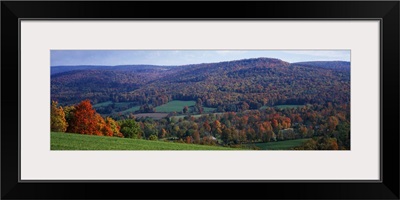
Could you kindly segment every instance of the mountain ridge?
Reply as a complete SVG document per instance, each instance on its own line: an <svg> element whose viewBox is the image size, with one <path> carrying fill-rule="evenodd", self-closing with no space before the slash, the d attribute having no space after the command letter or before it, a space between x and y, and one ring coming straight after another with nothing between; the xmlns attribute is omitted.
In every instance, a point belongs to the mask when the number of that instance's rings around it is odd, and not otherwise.
<svg viewBox="0 0 400 200"><path fill-rule="evenodd" d="M350 94L350 70L342 70L347 68L336 68L321 66L310 67L308 63L293 64L277 59L259 58L257 59L244 59L235 61L188 65L177 68L172 67L167 69L156 67L146 70L135 69L130 71L118 70L79 70L60 73L51 75L51 99L63 104L73 104L85 99L89 99L94 102L103 102L107 101L120 102L134 102L138 105L150 104L154 106L161 105L173 100L200 100L204 106L216 108L222 106L220 110L227 111L235 110L245 102L252 108L257 108L265 105L323 103L330 101L334 103L348 103Z"/></svg>
<svg viewBox="0 0 400 200"><path fill-rule="evenodd" d="M175 68L182 68L202 66L202 65L221 64L219 65L228 64L234 62L265 61L272 61L285 63L291 65L295 64L299 65L310 66L318 67L319 64L324 63L336 63L340 62L340 64L345 65L349 65L350 67L350 62L342 61L318 61L296 62L290 63L276 58L260 57L258 58L251 58L235 60L217 62L203 63L192 64L180 65L157 65L143 64L121 65L58 65L50 67L51 71L51 75L69 71L80 70L87 70L91 69L96 70L115 70L126 71L149 70L169 70Z"/></svg>

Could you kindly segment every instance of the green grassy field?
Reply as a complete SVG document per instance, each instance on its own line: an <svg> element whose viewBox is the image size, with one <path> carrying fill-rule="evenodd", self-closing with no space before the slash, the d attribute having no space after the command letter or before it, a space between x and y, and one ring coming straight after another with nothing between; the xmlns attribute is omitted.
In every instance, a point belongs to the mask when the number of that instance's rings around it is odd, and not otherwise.
<svg viewBox="0 0 400 200"><path fill-rule="evenodd" d="M174 117L174 118L179 119L181 119L182 117L182 119L186 117L188 115L180 115L176 116L170 117L170 119ZM191 115L192 117L197 118L201 117L203 115L198 114L200 115Z"/></svg>
<svg viewBox="0 0 400 200"><path fill-rule="evenodd" d="M291 108L295 108L302 107L305 105L279 105L275 106L272 107L276 108L284 109L289 108L289 109ZM258 109L262 109L261 110L268 108L270 106L263 106Z"/></svg>
<svg viewBox="0 0 400 200"><path fill-rule="evenodd" d="M171 101L166 104L156 107L156 112L163 112L167 113L174 112L181 112L183 110L184 106L193 106L197 103L194 101L183 101L173 100L175 101Z"/></svg>
<svg viewBox="0 0 400 200"><path fill-rule="evenodd" d="M77 134L67 133L63 133L51 132L51 150L241 150L234 148L229 148L214 146L199 145L178 143L167 142L159 141L154 141L135 139L121 138L101 136L94 136Z"/></svg>
<svg viewBox="0 0 400 200"><path fill-rule="evenodd" d="M216 110L216 108L208 107L203 107L203 112L206 113L210 113Z"/></svg>
<svg viewBox="0 0 400 200"><path fill-rule="evenodd" d="M120 112L121 114L125 114L134 112L139 110L140 108L140 106L136 106L132 107L126 110Z"/></svg>
<svg viewBox="0 0 400 200"><path fill-rule="evenodd" d="M114 104L116 108L117 107L123 107L127 106L131 103L133 102L115 102L115 103L111 101L107 101L105 102L98 103L93 105L94 108L103 107L105 107L109 105Z"/></svg>
<svg viewBox="0 0 400 200"><path fill-rule="evenodd" d="M144 118L149 117L157 120L159 119L163 119L161 118L167 117L168 113L138 113L133 115L137 118L142 118L142 117Z"/></svg>
<svg viewBox="0 0 400 200"><path fill-rule="evenodd" d="M111 101L105 101L107 102L98 103L93 105L93 108L104 107L108 106L109 105L114 103Z"/></svg>
<svg viewBox="0 0 400 200"><path fill-rule="evenodd" d="M117 102L119 103L114 103L115 105L115 107L126 107L133 102Z"/></svg>
<svg viewBox="0 0 400 200"><path fill-rule="evenodd" d="M223 113L219 112L221 113L209 113L201 114L191 115L192 117L197 118L202 117L200 116L205 116L211 114L218 115L225 114ZM172 116L175 117L177 119L183 118L182 119L187 116L189 115L179 115L177 116ZM171 116L170 118L172 118Z"/></svg>
<svg viewBox="0 0 400 200"><path fill-rule="evenodd" d="M295 147L301 146L302 144L311 139L299 139L295 140L291 140L274 142L262 143L255 143L255 145L263 150L288 150Z"/></svg>
<svg viewBox="0 0 400 200"><path fill-rule="evenodd" d="M305 105L278 105L273 107L275 107L276 108L287 109L290 108L288 109L292 108L295 108L302 107Z"/></svg>

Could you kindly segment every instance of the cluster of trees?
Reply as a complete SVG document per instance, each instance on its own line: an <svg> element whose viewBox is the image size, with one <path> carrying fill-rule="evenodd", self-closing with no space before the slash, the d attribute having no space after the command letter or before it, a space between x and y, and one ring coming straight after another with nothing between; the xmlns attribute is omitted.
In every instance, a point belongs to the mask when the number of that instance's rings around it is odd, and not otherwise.
<svg viewBox="0 0 400 200"><path fill-rule="evenodd" d="M350 122L349 107L346 105L333 105L329 103L326 105L313 105L289 109L281 109L270 107L263 110L250 110L242 112L226 112L222 114L205 114L200 117L191 116L190 114L183 118L173 117L169 117L158 120L147 118L136 119L143 134L143 138L148 138L152 135L157 135L159 139L164 139L175 140L183 142L201 144L215 144L233 146L243 144L258 142L270 142L297 139L306 138L315 138L321 146L311 146L315 149L350 149ZM321 141L320 138L328 138Z"/></svg>
<svg viewBox="0 0 400 200"><path fill-rule="evenodd" d="M346 105L338 105L329 103L325 105L311 105L297 108L285 109L279 109L271 107L261 110L250 110L242 112L228 112L221 114L206 114L199 117L194 117L189 114L185 118L169 117L158 120L147 118L136 119L132 116L122 120L116 121L109 117L104 118L93 109L89 100L86 100L74 106L60 106L53 100L51 107L51 131L66 132L95 135L111 136L152 140L163 139L172 140L189 143L212 145L216 144L230 146L258 142L270 142L306 138L314 138L297 149L350 149L350 117L349 112L350 108Z"/></svg>
<svg viewBox="0 0 400 200"><path fill-rule="evenodd" d="M51 131L60 132L64 132L77 133L91 135L109 136L120 137L126 137L135 138L140 137L141 131L137 123L133 120L123 120L118 122L113 119L109 117L104 118L93 109L91 104L89 100L85 100L76 105L60 107L56 101L52 101L51 106L50 120L51 124L50 127Z"/></svg>

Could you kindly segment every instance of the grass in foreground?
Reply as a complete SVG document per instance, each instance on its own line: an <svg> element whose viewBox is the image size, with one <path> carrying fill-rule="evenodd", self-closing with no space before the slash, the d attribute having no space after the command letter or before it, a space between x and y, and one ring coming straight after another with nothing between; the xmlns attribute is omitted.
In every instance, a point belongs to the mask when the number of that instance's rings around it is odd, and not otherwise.
<svg viewBox="0 0 400 200"><path fill-rule="evenodd" d="M300 146L305 142L311 139L298 139L296 140L290 140L274 142L262 143L255 143L254 145L262 149L263 150L289 150L292 148Z"/></svg>
<svg viewBox="0 0 400 200"><path fill-rule="evenodd" d="M241 150L241 149L213 146L201 145L189 144L177 143L158 141L154 141L135 139L121 138L101 136L81 135L82 134L65 133L51 132L51 150Z"/></svg>

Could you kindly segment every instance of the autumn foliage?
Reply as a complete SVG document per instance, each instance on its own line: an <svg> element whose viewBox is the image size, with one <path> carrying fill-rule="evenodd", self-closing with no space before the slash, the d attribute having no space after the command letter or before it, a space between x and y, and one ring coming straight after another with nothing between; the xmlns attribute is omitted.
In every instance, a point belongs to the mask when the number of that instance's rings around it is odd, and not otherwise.
<svg viewBox="0 0 400 200"><path fill-rule="evenodd" d="M108 117L105 119L106 127L109 127L111 131L111 134L109 136L119 137L123 137L123 135L120 131L120 126L116 121L109 117Z"/></svg>
<svg viewBox="0 0 400 200"><path fill-rule="evenodd" d="M300 139L310 139L298 149L316 150L337 150L350 149L350 62L326 62L288 63L277 59L259 58L227 62L192 65L177 67L149 67L145 70L129 67L127 71L94 69L54 74L51 79L51 96L68 106L60 107L53 101L51 109L51 131L141 139L148 139L185 142L198 144L232 146ZM143 113L156 112L155 107L162 105L175 100L196 102L195 105L181 107L178 112L183 115L176 118L177 112L169 113L167 117L160 119L133 118L133 113ZM102 106L92 107L91 103L105 102ZM124 111L135 107L140 107L135 111ZM77 103L86 98L91 99Z"/></svg>
<svg viewBox="0 0 400 200"><path fill-rule="evenodd" d="M108 117L105 119L93 109L91 104L89 100L85 100L74 106L66 106L64 110L61 106L57 108L57 102L53 101L51 108L51 131L77 133L90 135L109 136L124 137L120 131L120 127L118 123L113 119Z"/></svg>
<svg viewBox="0 0 400 200"><path fill-rule="evenodd" d="M101 131L99 129L99 119L97 115L96 117L96 113L91 104L89 100L85 100L76 106L73 115L74 116L70 123L70 127L68 130L68 132L78 133L92 135L102 135Z"/></svg>
<svg viewBox="0 0 400 200"><path fill-rule="evenodd" d="M65 132L67 129L68 124L67 123L65 116L65 114L62 107L58 107L58 103L56 101L52 101L51 108L51 131L61 132Z"/></svg>

